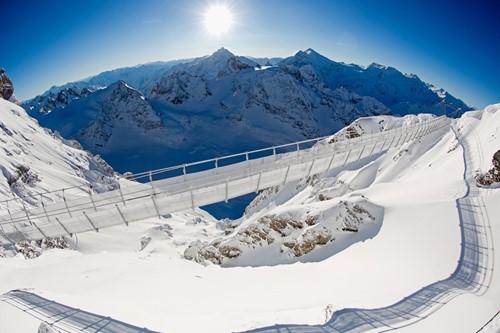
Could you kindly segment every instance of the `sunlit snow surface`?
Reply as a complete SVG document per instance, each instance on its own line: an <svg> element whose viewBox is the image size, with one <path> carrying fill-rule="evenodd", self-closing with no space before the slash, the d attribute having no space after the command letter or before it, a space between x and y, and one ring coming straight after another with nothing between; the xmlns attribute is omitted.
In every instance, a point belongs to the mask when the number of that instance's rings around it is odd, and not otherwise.
<svg viewBox="0 0 500 333"><path fill-rule="evenodd" d="M351 189L338 194L346 198L363 195L375 204L384 207L382 226L374 238L356 243L331 257L314 262L270 266L221 268L215 265L205 266L183 259L182 254L191 241L198 239L210 241L223 235L214 218L199 210L176 214L164 219L153 219L132 225L78 235L77 250L49 250L36 259L26 260L21 256L0 259L0 294L13 289L25 288L42 296L67 305L114 318L142 327L164 332L226 332L239 331L277 324L322 324L331 312L346 308L377 308L392 304L436 281L448 278L455 269L460 256L460 233L456 200L466 193L463 151L452 131L428 137L399 151L393 150L366 165L322 177L338 179L350 185ZM458 297L426 319L405 329L409 331L420 332L444 331L467 332L479 330L499 309L500 281L496 268L499 264L497 255L489 290L481 297L466 294ZM485 173L490 167L492 155L500 146L500 104L483 111L468 113L456 123L475 150L471 157L474 167ZM36 332L39 322L7 304L0 303L1 332ZM499 206L499 189L480 189L490 219L495 245L500 241ZM312 189L307 187L298 193L286 193L286 186L274 202L268 202L258 209L271 210L297 206ZM60 186L66 181L66 174L61 174ZM10 112L3 103L1 112ZM141 251L141 241L148 244Z"/></svg>

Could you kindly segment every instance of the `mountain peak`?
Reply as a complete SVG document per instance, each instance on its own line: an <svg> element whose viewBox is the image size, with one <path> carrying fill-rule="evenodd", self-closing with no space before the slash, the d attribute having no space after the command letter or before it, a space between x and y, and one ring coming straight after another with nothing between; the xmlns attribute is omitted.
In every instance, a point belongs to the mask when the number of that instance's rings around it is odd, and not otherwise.
<svg viewBox="0 0 500 333"><path fill-rule="evenodd" d="M290 59L294 62L299 63L297 64L316 63L330 63L334 62L330 60L317 52L311 48L309 48L304 51L301 50L296 53L293 57L289 58Z"/></svg>
<svg viewBox="0 0 500 333"><path fill-rule="evenodd" d="M235 57L235 55L225 48L223 47L222 47L216 51L210 56L206 57L209 58L218 59L222 60L226 60L226 61L231 58Z"/></svg>

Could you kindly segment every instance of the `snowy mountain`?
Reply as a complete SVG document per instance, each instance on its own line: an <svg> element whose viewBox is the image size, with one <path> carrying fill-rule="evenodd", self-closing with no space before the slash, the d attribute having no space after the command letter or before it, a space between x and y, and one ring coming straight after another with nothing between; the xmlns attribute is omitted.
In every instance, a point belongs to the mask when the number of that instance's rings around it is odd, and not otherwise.
<svg viewBox="0 0 500 333"><path fill-rule="evenodd" d="M71 82L61 86L53 86L43 94L29 100L23 102L21 105L33 115L37 112L46 113L57 108L63 108L81 95L88 96L87 90L94 91L108 86L116 82L121 80L145 93L150 91L151 87L174 66L180 63L192 61L189 59L178 60L163 62L161 61L129 67L120 68L110 71L106 71L94 76L79 81Z"/></svg>
<svg viewBox="0 0 500 333"><path fill-rule="evenodd" d="M85 98L97 89L93 86L89 88L86 87L82 89L74 85L71 85L56 91L49 91L44 95L40 95L27 102L23 103L22 106L32 115L39 118L55 109L62 109L72 102L81 98Z"/></svg>
<svg viewBox="0 0 500 333"><path fill-rule="evenodd" d="M422 112L442 112L436 106L443 96L457 107L468 108L465 104L423 82L414 75L404 75L393 68L373 65L366 68L334 62L311 50L302 51L272 66L263 66L249 58L235 55L222 47L212 55L177 64L163 71L150 69L154 74L146 80L148 71L142 65L133 77L138 87L125 80L120 93L112 93L116 84L87 95L72 93L78 88L70 88L60 91L57 98L50 94L36 98L24 105L40 124L59 132L65 137L79 140L84 148L101 155L117 170L137 172L286 143L331 134L361 117L389 114L404 114ZM102 74L104 78L120 76L121 69L112 75ZM122 112L133 116L118 116L117 112Z"/></svg>
<svg viewBox="0 0 500 333"><path fill-rule="evenodd" d="M321 84L325 84L332 89L343 87L362 96L370 96L381 102L395 114L402 115L425 112L436 113L435 105L445 98L447 102L465 110L471 110L468 106L445 91L423 82L414 74L404 74L392 67L373 63L366 67L350 64L335 62L319 54L311 49L300 51L292 57L283 60L279 65L285 69L295 73L307 82L317 82Z"/></svg>

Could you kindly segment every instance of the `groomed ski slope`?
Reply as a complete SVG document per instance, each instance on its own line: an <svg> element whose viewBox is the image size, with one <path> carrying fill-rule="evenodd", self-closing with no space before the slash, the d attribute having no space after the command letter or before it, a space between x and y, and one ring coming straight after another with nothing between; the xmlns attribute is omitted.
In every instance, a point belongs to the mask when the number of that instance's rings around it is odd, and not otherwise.
<svg viewBox="0 0 500 333"><path fill-rule="evenodd" d="M182 259L181 255L189 239L218 237L214 222L206 215L200 220L180 212L165 220L151 219L141 223L102 231L98 234L88 233L79 236L78 251L52 250L33 260L25 260L19 256L0 260L0 294L15 289L26 288L46 298L157 331L167 332L223 332L242 331L277 324L323 324L331 313L346 308L370 309L387 307L436 282L450 278L460 261L462 236L457 201L472 194L481 199L481 209L473 210L479 224L491 226L491 237L486 249L493 271L476 289L479 293L458 294L437 311L403 330L412 332L433 331L469 332L478 330L499 311L500 281L496 268L499 262L493 251L500 240L499 209L499 189L472 189L467 170L487 171L491 166L491 157L500 145L500 104L481 112L468 113L457 121L456 128L464 135L459 142L452 130L442 135L430 136L417 143L390 150L375 161L379 167L373 169L372 181L355 191L386 209L383 224L376 237L354 245L324 261L275 266L222 268L214 265L204 266ZM10 332L36 332L39 322L0 302L0 321L3 330ZM367 177L365 170L368 164L344 172ZM139 236L152 236L151 242L140 252ZM164 236L158 227L167 223L171 228L171 236ZM387 331L388 327L377 328L372 325L372 331ZM317 332L310 326L306 332Z"/></svg>

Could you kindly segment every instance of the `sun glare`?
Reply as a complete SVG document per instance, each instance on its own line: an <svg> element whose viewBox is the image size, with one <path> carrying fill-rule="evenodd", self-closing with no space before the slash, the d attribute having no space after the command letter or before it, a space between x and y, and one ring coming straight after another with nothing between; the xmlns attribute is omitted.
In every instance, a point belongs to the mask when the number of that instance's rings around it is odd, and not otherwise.
<svg viewBox="0 0 500 333"><path fill-rule="evenodd" d="M229 31L233 23L233 17L230 11L226 6L222 5L215 5L208 8L204 16L204 21L206 29L209 33L215 35L219 36Z"/></svg>

